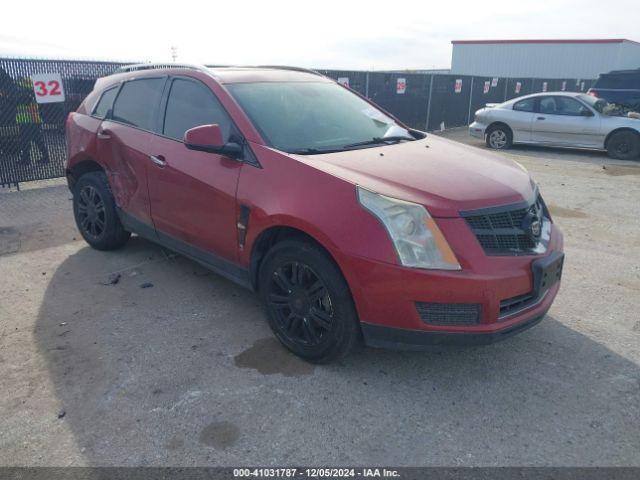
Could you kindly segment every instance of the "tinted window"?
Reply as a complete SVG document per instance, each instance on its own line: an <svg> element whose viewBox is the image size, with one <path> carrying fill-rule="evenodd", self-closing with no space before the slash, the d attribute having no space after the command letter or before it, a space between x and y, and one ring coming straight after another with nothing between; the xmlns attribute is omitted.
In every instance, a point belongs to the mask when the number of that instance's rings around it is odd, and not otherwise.
<svg viewBox="0 0 640 480"><path fill-rule="evenodd" d="M533 112L534 110L535 98L531 97L533 98L529 98L516 102L513 106L513 110L520 111L529 112Z"/></svg>
<svg viewBox="0 0 640 480"><path fill-rule="evenodd" d="M164 78L154 78L129 81L123 85L113 108L113 119L119 121L150 131L154 131L155 121L155 112L161 96L165 80Z"/></svg>
<svg viewBox="0 0 640 480"><path fill-rule="evenodd" d="M209 124L218 124L222 131L225 142L228 138L231 123L226 113L212 92L204 85L194 81L177 79L173 81L167 105L163 131L166 136L176 139L182 140L185 132L189 129L197 126Z"/></svg>
<svg viewBox="0 0 640 480"><path fill-rule="evenodd" d="M103 119L107 115L108 110L112 108L114 99L119 88L115 87L104 91L94 110L93 115Z"/></svg>
<svg viewBox="0 0 640 480"><path fill-rule="evenodd" d="M607 74L601 75L594 86L594 87L599 88L624 89L640 89L640 70L639 72L616 74Z"/></svg>

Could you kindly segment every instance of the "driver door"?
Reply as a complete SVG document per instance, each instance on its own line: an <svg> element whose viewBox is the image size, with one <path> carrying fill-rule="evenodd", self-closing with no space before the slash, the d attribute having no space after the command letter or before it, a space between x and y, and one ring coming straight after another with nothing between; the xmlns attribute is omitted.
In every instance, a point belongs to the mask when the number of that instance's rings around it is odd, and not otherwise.
<svg viewBox="0 0 640 480"><path fill-rule="evenodd" d="M219 124L226 142L232 127L232 122L212 91L200 81L187 77L171 78L167 97L161 113L163 120L160 135L155 136L151 144L151 162L148 169L148 180L151 216L160 239L193 257L216 263L215 257L235 262L237 254L236 205L236 188L242 163L219 154L189 150L184 146L183 137L186 130L203 124Z"/></svg>
<svg viewBox="0 0 640 480"><path fill-rule="evenodd" d="M565 96L544 96L539 98L538 111L534 116L532 131L532 140L539 143L562 146L598 147L602 145L603 139L600 133L600 117L576 99Z"/></svg>

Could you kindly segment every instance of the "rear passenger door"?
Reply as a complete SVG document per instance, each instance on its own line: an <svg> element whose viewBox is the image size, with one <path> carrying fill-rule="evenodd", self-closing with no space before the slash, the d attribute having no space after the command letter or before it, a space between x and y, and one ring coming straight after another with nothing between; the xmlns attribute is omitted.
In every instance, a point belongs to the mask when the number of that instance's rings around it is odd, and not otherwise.
<svg viewBox="0 0 640 480"><path fill-rule="evenodd" d="M165 83L166 77L138 79L127 81L120 86L112 106L107 112L103 111L104 119L97 131L97 144L98 160L107 167L110 182L117 204L132 220L152 228L147 181L147 171L150 161L150 148L154 133L157 129L157 115ZM100 108L99 102L96 108Z"/></svg>
<svg viewBox="0 0 640 480"><path fill-rule="evenodd" d="M151 149L154 160L149 167L149 190L152 218L159 237L179 250L201 260L219 266L218 260L236 261L237 249L236 204L236 188L242 163L219 154L188 150L182 141L185 131L196 126L208 124L219 124L226 142L235 129L230 118L210 88L198 80L190 77L176 77L171 80L161 111L161 130L152 142Z"/></svg>

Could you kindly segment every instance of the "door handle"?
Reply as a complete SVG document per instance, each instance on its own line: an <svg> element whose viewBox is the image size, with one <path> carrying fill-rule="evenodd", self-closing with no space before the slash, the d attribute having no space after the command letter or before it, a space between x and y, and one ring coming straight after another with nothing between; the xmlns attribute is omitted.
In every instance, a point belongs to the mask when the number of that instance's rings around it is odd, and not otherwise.
<svg viewBox="0 0 640 480"><path fill-rule="evenodd" d="M162 155L156 155L158 156L150 155L149 157L152 162L158 166L162 168L166 165L166 161Z"/></svg>
<svg viewBox="0 0 640 480"><path fill-rule="evenodd" d="M545 117L537 117L536 121L537 120L544 120L547 118Z"/></svg>
<svg viewBox="0 0 640 480"><path fill-rule="evenodd" d="M111 137L110 131L101 129L97 131L97 138L100 139L110 139Z"/></svg>

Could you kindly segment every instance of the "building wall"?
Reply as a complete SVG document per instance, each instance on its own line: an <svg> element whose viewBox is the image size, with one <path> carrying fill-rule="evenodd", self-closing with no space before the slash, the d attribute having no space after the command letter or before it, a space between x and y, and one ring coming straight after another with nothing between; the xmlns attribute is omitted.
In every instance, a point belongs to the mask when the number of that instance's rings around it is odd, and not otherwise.
<svg viewBox="0 0 640 480"><path fill-rule="evenodd" d="M618 69L640 68L640 43L625 41L614 43L460 43L453 42L452 74L508 77L551 78L577 78L592 79L597 78L599 74Z"/></svg>

